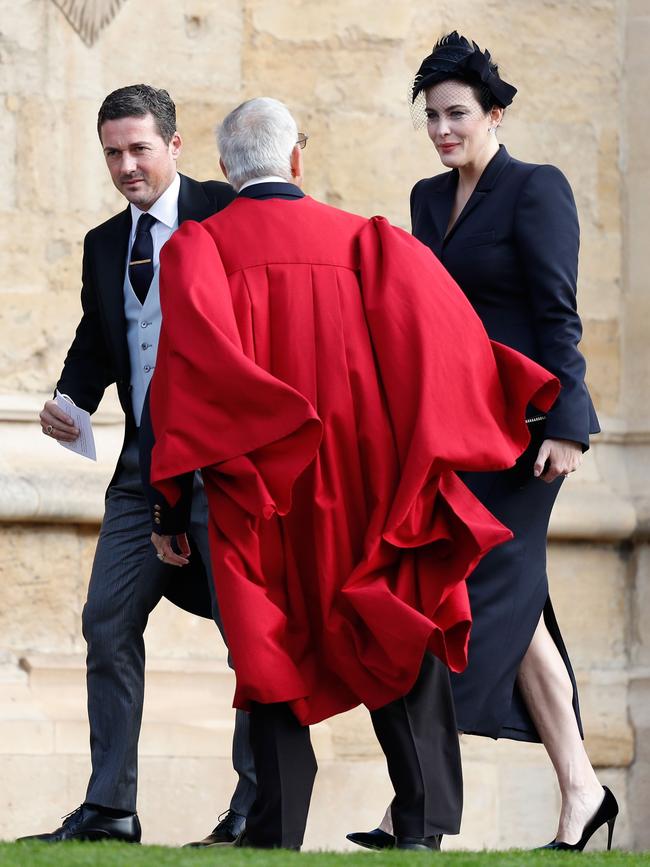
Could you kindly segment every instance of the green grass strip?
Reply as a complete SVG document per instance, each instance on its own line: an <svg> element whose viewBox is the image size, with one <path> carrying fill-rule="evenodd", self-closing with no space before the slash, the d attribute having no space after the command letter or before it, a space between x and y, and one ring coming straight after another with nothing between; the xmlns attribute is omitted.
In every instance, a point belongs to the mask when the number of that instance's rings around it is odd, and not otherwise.
<svg viewBox="0 0 650 867"><path fill-rule="evenodd" d="M328 867L338 865L349 867L389 867L393 865L430 863L425 859L434 859L435 867L549 867L572 864L576 867L622 867L650 866L650 852L639 853L612 851L581 854L512 850L501 852L444 852L439 853L381 852L358 852L350 853L316 852L295 853L281 850L251 850L222 847L201 850L151 846L136 846L112 842L100 843L73 843L59 844L23 843L0 843L0 866L5 867L119 867L197 867L205 865L222 865L226 867L280 867L285 864L291 867Z"/></svg>

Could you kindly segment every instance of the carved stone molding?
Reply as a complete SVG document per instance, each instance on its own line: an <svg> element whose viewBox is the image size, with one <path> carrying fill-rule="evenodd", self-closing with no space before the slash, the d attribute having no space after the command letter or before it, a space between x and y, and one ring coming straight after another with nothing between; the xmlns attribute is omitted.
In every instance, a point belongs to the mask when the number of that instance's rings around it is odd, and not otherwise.
<svg viewBox="0 0 650 867"><path fill-rule="evenodd" d="M87 46L91 47L103 29L110 24L123 4L126 0L52 0L63 13L69 22Z"/></svg>

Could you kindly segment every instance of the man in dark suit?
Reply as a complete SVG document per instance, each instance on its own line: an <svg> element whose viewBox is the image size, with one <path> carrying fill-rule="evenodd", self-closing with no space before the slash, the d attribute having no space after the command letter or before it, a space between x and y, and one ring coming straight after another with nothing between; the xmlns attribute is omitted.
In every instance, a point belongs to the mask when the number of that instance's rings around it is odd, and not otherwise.
<svg viewBox="0 0 650 867"><path fill-rule="evenodd" d="M189 611L212 616L222 629L210 573L207 533L207 504L200 477L194 479L191 530L195 550L192 576L175 583L171 567L158 559L150 541L150 520L140 481L138 442L143 401L155 366L161 315L158 294L159 253L163 245L184 219L202 220L227 206L235 194L227 183L212 181L200 183L177 173L176 164L183 143L176 129L175 105L167 92L145 85L134 85L114 91L103 101L98 118L98 133L112 181L129 203L128 208L89 232L85 238L81 297L83 313L56 389L86 411L95 412L107 386L115 381L126 421L124 443L106 497L106 505L83 615L83 633L87 643L87 680L92 772L84 803L53 832L34 836L43 841L117 839L138 842L142 833L136 812L137 748L143 706L145 653L143 634L149 614L164 594ZM255 794L254 768L249 743L247 714L238 711L233 744L233 761L240 779L226 816L199 846L232 842L244 827L245 816ZM39 414L43 433L60 442L74 441L79 434L70 417L51 399Z"/></svg>

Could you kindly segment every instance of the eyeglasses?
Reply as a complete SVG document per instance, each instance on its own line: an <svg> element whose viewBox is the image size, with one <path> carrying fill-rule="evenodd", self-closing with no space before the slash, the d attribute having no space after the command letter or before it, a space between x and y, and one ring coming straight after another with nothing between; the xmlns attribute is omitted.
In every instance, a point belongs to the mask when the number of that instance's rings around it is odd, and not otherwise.
<svg viewBox="0 0 650 867"><path fill-rule="evenodd" d="M300 132L302 133L298 133L298 138L296 143L301 149L305 148L309 137L307 134Z"/></svg>

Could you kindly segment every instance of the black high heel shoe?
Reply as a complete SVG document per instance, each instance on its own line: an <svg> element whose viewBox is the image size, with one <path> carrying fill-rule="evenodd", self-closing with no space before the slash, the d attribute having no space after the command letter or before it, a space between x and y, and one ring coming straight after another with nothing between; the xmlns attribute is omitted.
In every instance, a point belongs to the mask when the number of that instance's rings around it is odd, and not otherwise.
<svg viewBox="0 0 650 867"><path fill-rule="evenodd" d="M352 832L346 835L346 838L352 842L362 847L375 850L393 849L396 843L395 837L379 828L376 828L368 832Z"/></svg>
<svg viewBox="0 0 650 867"><path fill-rule="evenodd" d="M603 786L604 794L602 802L594 815L585 826L580 840L576 844L571 844L561 841L555 840L540 848L545 849L568 851L583 851L588 841L599 828L607 822L608 828L608 839L607 850L611 849L612 840L615 822L619 811L618 804L609 787Z"/></svg>

